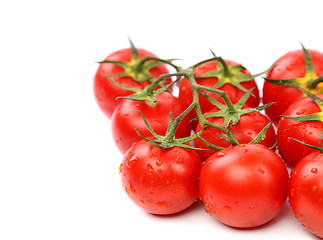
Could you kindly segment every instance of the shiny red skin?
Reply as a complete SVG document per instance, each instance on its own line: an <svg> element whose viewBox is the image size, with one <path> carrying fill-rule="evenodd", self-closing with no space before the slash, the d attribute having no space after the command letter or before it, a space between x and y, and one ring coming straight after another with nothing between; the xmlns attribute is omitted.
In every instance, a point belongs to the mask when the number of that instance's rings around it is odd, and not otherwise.
<svg viewBox="0 0 323 240"><path fill-rule="evenodd" d="M323 175L323 153L318 151L310 154L303 158L296 166L291 173L288 190L288 196L290 205L293 212L295 216L307 230L311 232L321 238L323 238L323 216L322 218L323 210L323 187L322 183Z"/></svg>
<svg viewBox="0 0 323 240"><path fill-rule="evenodd" d="M94 87L94 95L98 105L106 116L110 119L113 112L120 100L116 99L116 97L123 96L127 96L134 93L130 91L122 88L109 81L104 75L119 74L125 70L123 68L115 64L107 63L103 63L99 65L99 66L95 75L93 89ZM131 60L131 49L127 48L114 52L103 60L130 62ZM120 83L128 86L137 88L142 89L151 83L150 81L138 82L130 77L111 77L110 78ZM156 78L160 75L169 73L169 72L165 65L160 65L149 70L152 76ZM143 49L137 49L140 58L143 58L145 56L152 56L157 57L152 53ZM166 81L170 83L170 79Z"/></svg>
<svg viewBox="0 0 323 240"><path fill-rule="evenodd" d="M193 100L192 89L188 79L184 78L181 82L179 86L179 97L183 102L187 106L189 106ZM254 96L250 96L245 105L252 107L257 107L259 104L259 91L255 80L249 80L251 81L241 83L241 86L248 90L252 88L256 88L252 92ZM234 86L230 84L225 84L221 87L217 89L225 91L229 98L233 104L237 103L240 99L245 93L244 91L240 90ZM206 73L217 69L217 65L215 61L211 61L203 64L197 67L194 72L194 76L200 76ZM200 95L199 100L201 108L202 113L205 113L215 107L205 96ZM218 79L214 77L207 78L197 79L196 80L197 83L203 86L209 87L213 87L217 83ZM209 92L208 91L207 95L213 98L222 103L224 103L224 101L218 94ZM229 60L224 60L229 66L238 64ZM191 110L192 117L196 117L196 112ZM243 73L247 73L247 71L242 71Z"/></svg>
<svg viewBox="0 0 323 240"><path fill-rule="evenodd" d="M165 135L168 125L170 112L172 112L174 119L186 109L179 99L168 92L163 92L157 96L158 103L152 106L147 104L145 101L138 101L123 99L116 108L112 116L111 121L112 136L116 145L122 154L123 154L131 147L132 143L136 142L142 139L135 130L136 129L146 138L152 137L151 133L148 130L140 113L141 110L151 128L159 135ZM179 124L175 134L177 138L190 136L191 128L189 122L190 120L189 115L186 115Z"/></svg>
<svg viewBox="0 0 323 240"><path fill-rule="evenodd" d="M232 227L241 228L249 228L259 226L266 223L274 218L281 210L286 200L287 195L288 177L288 171L280 157L273 151L260 144L247 144L241 145L231 146L212 155L202 164L199 181L199 197L203 202L207 212L221 222Z"/></svg>
<svg viewBox="0 0 323 240"><path fill-rule="evenodd" d="M265 126L269 123L269 119L264 115L258 112L256 112L242 115L238 123L231 127L229 125L228 129L231 129L237 140L241 144L246 144L252 141ZM210 127L208 127L200 136L207 141L217 146L222 147L226 147L230 146L230 143L217 135L220 134L226 136L223 132L217 129ZM273 146L276 142L276 136L274 128L271 126L267 131L265 138L260 142L262 144L269 148ZM221 117L216 118L207 118L208 121L217 125L224 126L224 119ZM206 150L197 152L200 154L202 160L204 161L217 150L209 151L204 151ZM200 139L196 138L195 140L195 147L205 149L211 149L204 144ZM199 122L195 132L200 132L203 128ZM216 112L219 110L215 108L207 113Z"/></svg>
<svg viewBox="0 0 323 240"><path fill-rule="evenodd" d="M190 150L178 147L167 149L162 149L154 146L144 140L142 140L133 144L124 157L120 170L121 179L123 187L131 200L137 205L145 211L154 214L173 214L182 211L192 205L196 200L198 196L198 179L201 163L200 157L194 150Z"/></svg>
<svg viewBox="0 0 323 240"><path fill-rule="evenodd" d="M293 102L305 98L302 92L296 88L287 86L278 86L265 81L263 88L263 104L265 104L273 102L277 103L269 107L265 111L269 118L276 124L278 123L280 117L287 109ZM305 76L305 61L303 51L302 49L298 49L300 50L291 51L287 53L278 59L275 63L274 67L266 74L266 78L272 79L283 80L297 78ZM313 50L308 49L309 54L310 53L315 70L318 76L323 76L323 53Z"/></svg>
<svg viewBox="0 0 323 240"><path fill-rule="evenodd" d="M291 168L295 167L298 162L304 157L309 154L317 150L315 150L291 139L293 138L310 145L320 146L319 142L323 142L321 139L322 135L323 126L322 122L316 121L297 121L289 119L283 117L280 120L278 125L277 136L278 143L277 145L279 153L288 166ZM321 112L320 108L316 105L314 101L307 97L295 102L285 111L284 115L293 117L307 115L318 112ZM315 96L317 96L321 99L323 99L323 94L319 94Z"/></svg>

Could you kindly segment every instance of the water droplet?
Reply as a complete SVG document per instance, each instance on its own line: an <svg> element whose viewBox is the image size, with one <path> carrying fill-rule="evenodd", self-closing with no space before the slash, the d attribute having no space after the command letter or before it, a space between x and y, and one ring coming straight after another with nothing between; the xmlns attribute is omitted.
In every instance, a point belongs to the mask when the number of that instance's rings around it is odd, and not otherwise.
<svg viewBox="0 0 323 240"><path fill-rule="evenodd" d="M249 208L250 210L254 210L256 208L254 206L250 206Z"/></svg>
<svg viewBox="0 0 323 240"><path fill-rule="evenodd" d="M218 158L223 157L227 154L226 153L222 151L217 152L217 155L216 155Z"/></svg>
<svg viewBox="0 0 323 240"><path fill-rule="evenodd" d="M180 163L183 162L183 161L182 157L178 156L177 156L175 161L176 163Z"/></svg>
<svg viewBox="0 0 323 240"><path fill-rule="evenodd" d="M313 174L317 174L318 173L318 169L316 168L312 168L311 171Z"/></svg>
<svg viewBox="0 0 323 240"><path fill-rule="evenodd" d="M129 113L124 113L123 116L125 116L125 117L129 115Z"/></svg>
<svg viewBox="0 0 323 240"><path fill-rule="evenodd" d="M224 210L228 212L232 211L231 210L231 207L229 206L224 206Z"/></svg>
<svg viewBox="0 0 323 240"><path fill-rule="evenodd" d="M152 156L157 156L157 152L156 151L152 151Z"/></svg>
<svg viewBox="0 0 323 240"><path fill-rule="evenodd" d="M314 192L317 190L317 186L313 186L312 189L313 193Z"/></svg>
<svg viewBox="0 0 323 240"><path fill-rule="evenodd" d="M148 172L146 172L150 175L153 174L154 170L151 164L147 164L147 168Z"/></svg>
<svg viewBox="0 0 323 240"><path fill-rule="evenodd" d="M137 155L133 155L131 158L126 161L126 166L130 168L131 168L135 165L138 160L139 159Z"/></svg>
<svg viewBox="0 0 323 240"><path fill-rule="evenodd" d="M130 184L129 188L131 193L134 194L135 192L135 191L134 187Z"/></svg>
<svg viewBox="0 0 323 240"><path fill-rule="evenodd" d="M122 162L119 167L119 174L121 174L122 173L122 169L123 165Z"/></svg>
<svg viewBox="0 0 323 240"><path fill-rule="evenodd" d="M164 162L159 159L157 159L156 164L157 166L161 166L163 163Z"/></svg>
<svg viewBox="0 0 323 240"><path fill-rule="evenodd" d="M209 208L208 211L210 215L214 215L215 214L215 210L213 208Z"/></svg>
<svg viewBox="0 0 323 240"><path fill-rule="evenodd" d="M265 172L263 168L259 167L258 166L257 171L260 172L262 174L266 173Z"/></svg>
<svg viewBox="0 0 323 240"><path fill-rule="evenodd" d="M156 205L159 209L164 210L168 208L168 205L167 204L163 202L158 202L160 203L156 203Z"/></svg>
<svg viewBox="0 0 323 240"><path fill-rule="evenodd" d="M153 121L160 123L163 123L163 121L159 119L155 119L154 117Z"/></svg>
<svg viewBox="0 0 323 240"><path fill-rule="evenodd" d="M298 115L299 115L303 114L306 110L307 109L300 109L295 113Z"/></svg>

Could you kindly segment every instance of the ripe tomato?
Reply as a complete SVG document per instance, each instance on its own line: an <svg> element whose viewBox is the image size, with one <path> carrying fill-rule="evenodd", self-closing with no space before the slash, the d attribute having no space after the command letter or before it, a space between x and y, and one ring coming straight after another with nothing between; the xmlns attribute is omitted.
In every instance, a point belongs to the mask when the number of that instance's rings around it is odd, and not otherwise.
<svg viewBox="0 0 323 240"><path fill-rule="evenodd" d="M323 175L323 153L318 151L310 154L303 158L296 166L291 173L288 191L289 202L292 210L297 219L301 222L301 224L305 227L311 232L321 238L323 238L323 220L322 216L323 212L323 187L322 183Z"/></svg>
<svg viewBox="0 0 323 240"><path fill-rule="evenodd" d="M279 153L288 166L292 168L304 157L309 154L317 150L315 150L293 140L292 138L296 139L307 144L314 145L319 147L321 141L323 144L322 136L323 124L319 121L298 121L282 117L279 122L278 126L277 135L278 144L277 145ZM314 101L307 97L295 102L286 110L284 114L285 116L298 117L308 115L314 113L321 112L320 108ZM318 94L317 97L323 100L323 94Z"/></svg>
<svg viewBox="0 0 323 240"><path fill-rule="evenodd" d="M244 228L255 227L263 224L271 220L279 213L283 206L287 196L288 176L288 171L283 162L277 154L271 150L260 144L247 144L241 145L231 146L213 154L202 164L199 181L199 197L203 202L207 212L221 222L232 227Z"/></svg>
<svg viewBox="0 0 323 240"><path fill-rule="evenodd" d="M239 89L231 84L234 82L238 82L238 78L234 77L233 79L226 78L226 83L222 86L217 89L225 91L229 98L233 104L237 103L240 99L245 93L245 91ZM184 78L181 82L179 86L179 97L183 102L186 106L190 105L193 99L192 90L191 86L188 79ZM251 107L255 107L259 105L259 91L255 80L251 80L246 82L241 82L240 85L247 90L254 88L252 92L253 96L251 95L245 104ZM221 65L216 61L211 61L203 64L197 67L194 72L194 76L199 77L210 72L218 69L218 64ZM206 78L197 78L196 81L200 85L208 87L213 87L218 83L218 78L214 77L208 77ZM202 114L212 109L215 106L205 97L200 94L199 98ZM216 93L208 92L207 95L213 98L222 103L225 101ZM229 60L224 60L230 68L237 65L241 67L241 65ZM248 72L245 68L239 72L247 74ZM192 111L192 117L196 117L195 111Z"/></svg>
<svg viewBox="0 0 323 240"><path fill-rule="evenodd" d="M114 112L111 119L112 135L118 149L123 153L124 153L131 147L132 143L139 141L141 138L136 131L137 129L145 138L153 136L148 130L140 113L142 112L151 128L159 135L164 135L168 127L170 111L173 113L173 120L186 109L179 99L175 97L168 92L164 92L156 96L158 103L150 105L145 101L137 101L126 99L122 99ZM191 131L191 127L189 123L190 120L189 115L186 115L179 124L176 133L176 137L180 138L189 136Z"/></svg>
<svg viewBox="0 0 323 240"><path fill-rule="evenodd" d="M259 112L253 112L241 116L237 124L228 127L228 129L231 129L238 142L241 144L246 144L251 142L258 134L269 122L268 118L264 115ZM211 127L207 127L207 129L199 136L202 138L212 144L224 148L230 146L230 143L218 135L228 136L220 130ZM276 142L276 136L274 128L270 126L266 133L265 137L260 143L264 145L269 148L273 146ZM212 117L206 119L210 122L217 125L224 126L224 118L220 117ZM211 149L204 144L199 138L194 139L195 147L205 149ZM198 151L203 161L213 154L213 151ZM200 132L203 128L199 122L196 129L196 132ZM217 112L219 108L214 108L207 113Z"/></svg>
<svg viewBox="0 0 323 240"><path fill-rule="evenodd" d="M96 72L94 79L94 94L97 102L99 106L108 118L110 118L113 112L119 101L115 97L123 96L127 96L133 93L128 90L122 88L109 81L105 75L121 74L126 71L129 71L129 75L133 75L133 77L129 76L110 76L110 78L121 84L136 88L142 89L151 83L151 81L147 80L140 79L140 74L147 73L156 78L160 75L169 73L169 72L165 65L159 65L150 69L143 68L140 72L133 67L132 69L131 66L135 66L143 57L147 56L151 56L156 57L153 53L143 49L137 49L138 54L138 58L132 56L132 52L131 48L127 48L115 52L105 58L105 61L118 61L122 62L129 63L128 69L124 69L116 64L108 63L101 63ZM171 79L167 79L165 83L170 83ZM137 76L137 80L133 79Z"/></svg>
<svg viewBox="0 0 323 240"><path fill-rule="evenodd" d="M171 214L179 212L191 206L197 198L198 194L198 179L201 163L200 158L196 151L178 147L174 147L169 149L163 149L154 146L142 139L141 141L134 143L125 155L122 163L120 167L120 174L123 187L132 201L147 212L155 214Z"/></svg>
<svg viewBox="0 0 323 240"><path fill-rule="evenodd" d="M275 63L274 67L266 74L266 78L273 79L282 80L300 78L296 81L300 86L315 94L323 92L323 87L320 83L313 89L308 88L306 85L309 81L323 75L323 53L313 50L306 50L309 52L315 71L308 70L306 75L306 64L304 54L304 50L300 49L299 50L291 51L279 58ZM304 95L301 91L294 87L286 86L278 86L265 81L263 88L263 104L274 102L277 104L271 106L265 110L267 115L273 122L277 124L280 117L293 102L304 97Z"/></svg>

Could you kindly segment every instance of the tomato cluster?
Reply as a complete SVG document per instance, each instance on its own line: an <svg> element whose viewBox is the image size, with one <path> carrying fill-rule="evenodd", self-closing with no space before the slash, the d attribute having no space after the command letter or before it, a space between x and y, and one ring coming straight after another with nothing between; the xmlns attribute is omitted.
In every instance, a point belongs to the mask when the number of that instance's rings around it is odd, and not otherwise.
<svg viewBox="0 0 323 240"><path fill-rule="evenodd" d="M201 200L209 214L224 224L238 228L250 228L265 224L278 215L287 199L297 219L310 231L323 238L323 185L321 184L323 175L323 142L322 138L323 124L323 85L323 54L314 50L307 50L304 46L299 50L289 52L278 59L268 71L252 76L247 69L240 64L215 55L185 69L176 65L170 60L163 60L145 49L136 49L130 40L131 47L113 53L101 62L94 79L94 93L99 106L105 114L111 120L112 134L117 147L124 156L119 171L123 188L133 202L147 212L158 215L173 214L188 208L197 200ZM266 72L263 93L263 100L259 98L259 91L255 79ZM178 97L173 94L174 88L178 88ZM174 68L174 72L169 71L169 67ZM292 171L289 178L288 167Z"/></svg>

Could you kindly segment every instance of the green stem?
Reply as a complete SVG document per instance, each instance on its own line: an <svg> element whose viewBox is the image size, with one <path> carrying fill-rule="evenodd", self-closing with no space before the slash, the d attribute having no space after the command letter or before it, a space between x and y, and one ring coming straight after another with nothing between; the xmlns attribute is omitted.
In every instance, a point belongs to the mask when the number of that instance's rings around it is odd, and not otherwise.
<svg viewBox="0 0 323 240"><path fill-rule="evenodd" d="M156 80L151 83L147 89L146 93L147 93L148 96L152 96L154 93L155 88L160 84L160 82L167 78L169 78L175 76L184 76L184 74L180 72L177 73L163 74L159 76Z"/></svg>
<svg viewBox="0 0 323 240"><path fill-rule="evenodd" d="M315 89L319 83L323 82L323 76L320 77L312 80L311 79L308 83L307 81L306 87L308 87L310 89Z"/></svg>
<svg viewBox="0 0 323 240"><path fill-rule="evenodd" d="M231 75L229 68L227 64L223 58L222 57L218 57L220 58L218 59L221 63L223 67L223 72L225 77L230 77Z"/></svg>

